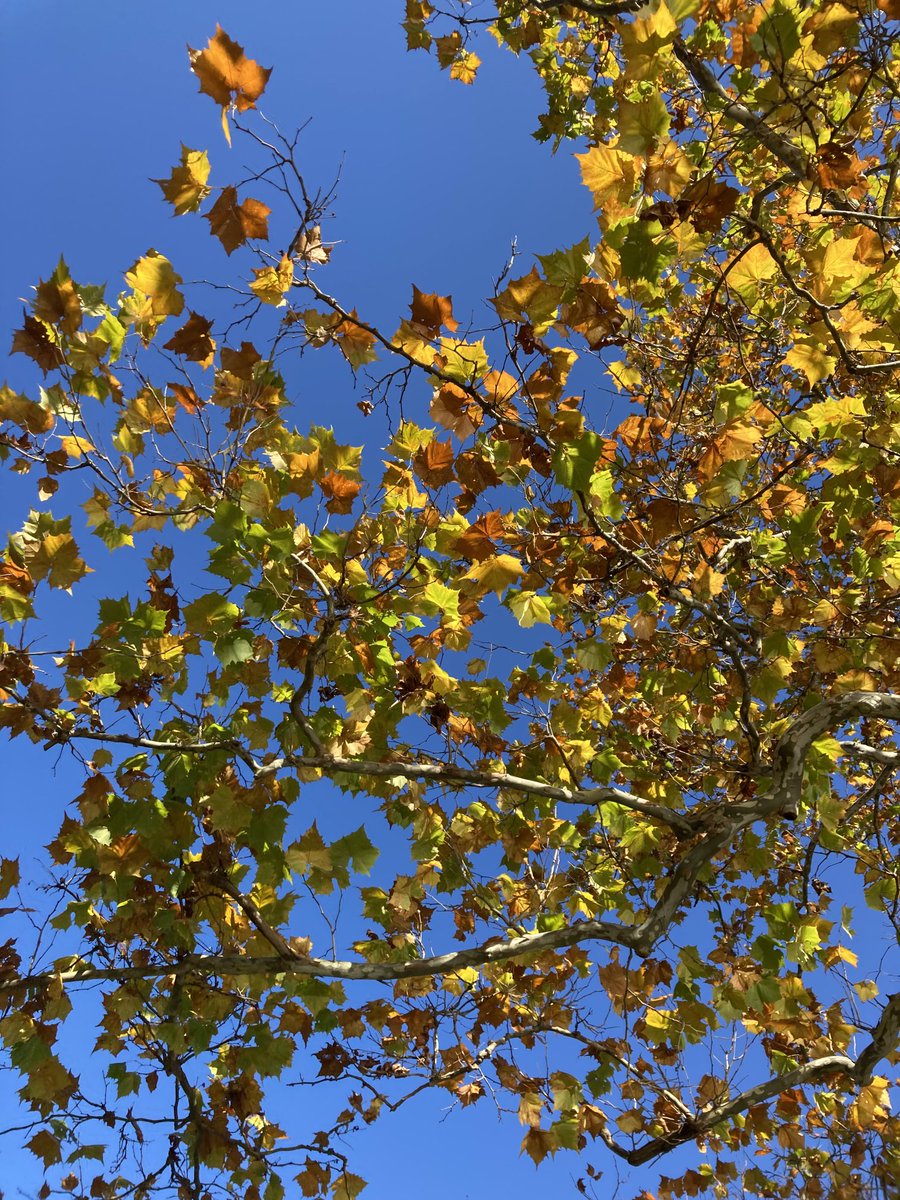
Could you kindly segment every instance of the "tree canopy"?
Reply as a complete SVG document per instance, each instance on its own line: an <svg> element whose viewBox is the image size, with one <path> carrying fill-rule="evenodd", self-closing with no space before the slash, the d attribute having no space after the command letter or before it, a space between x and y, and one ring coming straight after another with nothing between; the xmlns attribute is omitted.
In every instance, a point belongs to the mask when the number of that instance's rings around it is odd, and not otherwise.
<svg viewBox="0 0 900 1200"><path fill-rule="evenodd" d="M0 897L12 933L0 948L0 1035L18 1094L17 1133L46 1170L42 1196L353 1199L363 1188L348 1135L431 1088L451 1104L514 1112L531 1159L571 1153L580 1192L604 1196L603 1171L656 1166L658 1200L691 1195L857 1199L898 1195L900 1125L890 1106L900 1034L900 749L900 271L897 249L900 92L898 0L685 0L407 4L405 37L463 85L478 86L479 48L491 37L539 74L547 101L534 135L578 159L598 223L581 242L511 264L474 318L416 284L395 328L374 324L363 296L333 295L328 261L341 253L330 188L305 177L289 115L261 112L270 71L220 28L185 63L222 117L212 158L233 180L213 187L208 150L187 147L157 188L172 212L222 244L221 273L192 284L161 250L137 251L119 292L73 280L65 261L49 265L11 346L35 364L34 394L0 389L0 456L32 508L10 532L0 563L0 726L83 767L81 793L65 798L42 880L26 880L12 847L0 866ZM292 400L292 380L314 353L345 359L349 385L309 422ZM46 644L54 588L100 596L87 641ZM65 1043L72 1026L91 1029L89 1061ZM285 1105L281 1085L304 1086L316 1107ZM617 394L612 419L598 389Z"/></svg>

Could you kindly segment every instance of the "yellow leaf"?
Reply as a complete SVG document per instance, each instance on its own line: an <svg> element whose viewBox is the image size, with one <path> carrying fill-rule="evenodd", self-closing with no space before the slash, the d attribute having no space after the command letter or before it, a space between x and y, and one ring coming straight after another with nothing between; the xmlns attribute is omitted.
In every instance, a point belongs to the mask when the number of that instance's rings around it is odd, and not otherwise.
<svg viewBox="0 0 900 1200"><path fill-rule="evenodd" d="M478 583L484 591L494 591L498 596L519 577L524 574L524 569L518 559L510 555L494 555L475 565L467 572L464 578L471 579Z"/></svg>
<svg viewBox="0 0 900 1200"><path fill-rule="evenodd" d="M623 1133L633 1133L638 1132L644 1128L644 1121L643 1116L639 1110L634 1109L624 1113L616 1119L616 1124Z"/></svg>
<svg viewBox="0 0 900 1200"><path fill-rule="evenodd" d="M173 169L168 179L160 179L154 180L160 187L166 200L173 205L175 215L181 215L196 210L210 190L206 183L210 172L210 164L206 152L193 150L182 144L181 165Z"/></svg>
<svg viewBox="0 0 900 1200"><path fill-rule="evenodd" d="M177 285L182 282L182 277L176 273L169 260L151 248L146 255L135 262L125 276L125 281L136 293L146 297L149 302L146 315L152 318L160 318L171 315L180 315L184 306L184 297L177 289Z"/></svg>
<svg viewBox="0 0 900 1200"><path fill-rule="evenodd" d="M286 303L285 296L293 284L293 263L289 255L283 255L277 268L272 266L254 269L255 280L249 285L251 291L264 303L277 307L281 307Z"/></svg>
<svg viewBox="0 0 900 1200"><path fill-rule="evenodd" d="M676 142L667 137L657 148L647 161L645 176L645 189L649 195L661 190L674 198L678 197L690 180L694 169L693 165Z"/></svg>
<svg viewBox="0 0 900 1200"><path fill-rule="evenodd" d="M785 358L786 363L804 374L811 387L833 373L837 362L835 357L828 354L818 341L811 339L796 342Z"/></svg>
<svg viewBox="0 0 900 1200"><path fill-rule="evenodd" d="M583 182L593 195L595 209L620 208L627 204L634 192L639 164L635 157L611 147L595 146L583 154L574 155L580 164Z"/></svg>
<svg viewBox="0 0 900 1200"><path fill-rule="evenodd" d="M888 1082L885 1077L875 1076L868 1085L861 1088L857 1097L851 1106L848 1114L850 1123L858 1129L870 1128L888 1116L888 1097L887 1092Z"/></svg>
<svg viewBox="0 0 900 1200"><path fill-rule="evenodd" d="M474 82L478 68L481 64L480 58L473 52L464 52L452 64L450 70L450 77L468 85Z"/></svg>
<svg viewBox="0 0 900 1200"><path fill-rule="evenodd" d="M736 291L747 304L751 305L758 297L760 284L769 279L777 272L777 265L765 246L758 243L742 256L727 273L727 280L729 287Z"/></svg>

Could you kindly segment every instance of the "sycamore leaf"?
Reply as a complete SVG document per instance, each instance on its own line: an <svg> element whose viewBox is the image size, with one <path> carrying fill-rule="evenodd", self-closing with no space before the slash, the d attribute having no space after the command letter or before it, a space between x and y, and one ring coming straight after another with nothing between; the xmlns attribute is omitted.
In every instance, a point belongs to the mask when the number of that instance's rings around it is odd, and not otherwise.
<svg viewBox="0 0 900 1200"><path fill-rule="evenodd" d="M213 362L216 344L210 335L212 324L209 319L190 311L188 320L164 345L164 349L169 349L191 361L196 362L205 368Z"/></svg>
<svg viewBox="0 0 900 1200"><path fill-rule="evenodd" d="M328 512L345 514L350 512L354 501L360 490L360 484L335 472L329 472L319 482L319 486L328 499L326 506Z"/></svg>
<svg viewBox="0 0 900 1200"><path fill-rule="evenodd" d="M638 167L634 156L612 147L595 146L583 154L574 155L580 164L583 182L593 195L595 209L602 210L609 208L618 209L624 206L631 197L636 186Z"/></svg>
<svg viewBox="0 0 900 1200"><path fill-rule="evenodd" d="M502 320L517 322L528 321L538 336L547 331L555 319L564 288L543 280L534 266L529 274L509 283L505 290L494 297L491 302Z"/></svg>
<svg viewBox="0 0 900 1200"><path fill-rule="evenodd" d="M302 261L315 265L322 265L329 261L331 254L331 247L322 243L321 228L318 224L306 229L302 229L293 242L290 253Z"/></svg>
<svg viewBox="0 0 900 1200"><path fill-rule="evenodd" d="M344 1170L332 1185L332 1200L354 1200L367 1185L366 1181L360 1177Z"/></svg>
<svg viewBox="0 0 900 1200"><path fill-rule="evenodd" d="M502 554L492 556L478 563L465 573L464 578L473 580L478 583L483 591L494 591L498 597L502 595L505 589L525 572L518 559L511 555Z"/></svg>
<svg viewBox="0 0 900 1200"><path fill-rule="evenodd" d="M758 299L760 286L775 275L777 271L777 265L764 244L757 243L736 260L733 267L726 267L728 285L750 306Z"/></svg>
<svg viewBox="0 0 900 1200"><path fill-rule="evenodd" d="M450 68L450 77L467 85L474 82L478 68L481 64L481 60L474 52L465 51L457 56Z"/></svg>
<svg viewBox="0 0 900 1200"><path fill-rule="evenodd" d="M539 623L549 624L552 620L552 612L546 599L534 592L524 591L508 598L507 602L510 609L514 614L519 624L524 628L529 628Z"/></svg>
<svg viewBox="0 0 900 1200"><path fill-rule="evenodd" d="M836 357L828 353L818 341L811 339L796 342L784 358L787 364L802 372L806 377L811 387L833 374L837 364Z"/></svg>
<svg viewBox="0 0 900 1200"><path fill-rule="evenodd" d="M27 1146L35 1156L41 1159L45 1167L61 1162L62 1157L59 1139L47 1130L41 1130L27 1142Z"/></svg>
<svg viewBox="0 0 900 1200"><path fill-rule="evenodd" d="M11 349L11 353L22 353L29 357L40 367L44 374L60 366L64 361L64 356L56 342L53 332L44 322L26 314L22 328L14 333Z"/></svg>
<svg viewBox="0 0 900 1200"><path fill-rule="evenodd" d="M413 284L413 298L410 306L411 310L410 322L427 340L439 336L441 328L445 328L450 332L454 332L459 324L452 316L452 297L422 292Z"/></svg>
<svg viewBox="0 0 900 1200"><path fill-rule="evenodd" d="M125 275L125 281L136 293L145 297L148 303L147 312L151 318L163 318L170 315L179 315L184 309L184 297L178 290L178 284L182 283L182 278L175 271L169 260L163 255L150 248L145 256L137 260Z"/></svg>
<svg viewBox="0 0 900 1200"><path fill-rule="evenodd" d="M433 420L453 433L459 440L464 440L471 436L481 423L482 415L480 410L467 394L453 384L446 383L434 392L430 408L430 414Z"/></svg>
<svg viewBox="0 0 900 1200"><path fill-rule="evenodd" d="M238 205L236 188L227 185L222 191L214 205L204 216L209 221L212 233L219 238L228 255L249 239L268 239L268 216L271 210L260 201L248 198Z"/></svg>
<svg viewBox="0 0 900 1200"><path fill-rule="evenodd" d="M355 308L350 314L350 319L343 320L334 331L334 338L343 355L354 370L376 360L377 356L375 335L356 320L357 314Z"/></svg>
<svg viewBox="0 0 900 1200"><path fill-rule="evenodd" d="M176 216L195 211L209 193L207 182L210 171L210 165L206 151L195 151L182 144L181 165L173 169L168 179L160 179L154 180L160 187L166 200L172 205Z"/></svg>
<svg viewBox="0 0 900 1200"><path fill-rule="evenodd" d="M271 266L254 269L255 280L248 286L261 302L276 307L283 307L286 303L286 294L293 285L294 277L293 260L287 255L283 255L277 267Z"/></svg>
<svg viewBox="0 0 900 1200"><path fill-rule="evenodd" d="M6 385L1 385L0 390L0 421L10 421L30 433L35 435L48 432L53 427L55 420L53 412L22 395L16 393Z"/></svg>
<svg viewBox="0 0 900 1200"><path fill-rule="evenodd" d="M619 105L619 123L620 135L617 145L623 150L634 155L645 155L656 147L668 130L670 121L669 112L659 91L655 89L651 94L636 101L622 100Z"/></svg>
<svg viewBox="0 0 900 1200"><path fill-rule="evenodd" d="M537 1128L530 1128L524 1137L521 1146L522 1151L528 1154L537 1167L549 1154L554 1155L558 1147L557 1139L553 1131Z"/></svg>
<svg viewBox="0 0 900 1200"><path fill-rule="evenodd" d="M9 894L11 890L19 884L20 880L20 869L18 859L10 859L2 858L0 861L0 899L5 899Z"/></svg>
<svg viewBox="0 0 900 1200"><path fill-rule="evenodd" d="M227 141L231 140L227 122L227 110L232 104L240 113L252 108L266 87L271 71L245 55L243 47L234 41L217 25L216 32L210 39L206 48L200 51L188 47L191 68L198 78L201 92L211 96L222 108L222 123Z"/></svg>

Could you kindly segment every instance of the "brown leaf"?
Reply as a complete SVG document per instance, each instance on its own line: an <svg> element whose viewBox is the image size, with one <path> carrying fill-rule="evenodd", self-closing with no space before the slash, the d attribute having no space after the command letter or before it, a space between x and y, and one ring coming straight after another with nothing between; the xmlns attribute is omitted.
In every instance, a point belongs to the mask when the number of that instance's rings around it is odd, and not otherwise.
<svg viewBox="0 0 900 1200"><path fill-rule="evenodd" d="M213 361L216 345L215 341L210 337L211 321L196 313L190 311L188 321L164 344L165 348L205 367L209 366Z"/></svg>
<svg viewBox="0 0 900 1200"><path fill-rule="evenodd" d="M303 261L318 265L329 262L331 254L331 248L324 245L321 238L321 228L318 224L308 230L304 229L299 232L292 245L291 250L292 254Z"/></svg>
<svg viewBox="0 0 900 1200"><path fill-rule="evenodd" d="M605 345L613 338L624 323L625 318L609 285L600 280L590 280L580 285L574 301L564 306L560 314L563 321L575 331L583 334L592 349Z"/></svg>
<svg viewBox="0 0 900 1200"><path fill-rule="evenodd" d="M816 153L815 176L821 187L829 189L843 189L850 188L862 179L863 164L856 154L853 143L829 142L819 148Z"/></svg>
<svg viewBox="0 0 900 1200"><path fill-rule="evenodd" d="M449 482L453 477L454 452L450 440L445 442L435 441L417 451L413 460L416 472L425 483L432 486L437 486Z"/></svg>
<svg viewBox="0 0 900 1200"><path fill-rule="evenodd" d="M430 407L430 414L433 420L452 432L461 440L468 438L481 423L481 414L477 407L462 390L452 383L446 383L435 392Z"/></svg>
<svg viewBox="0 0 900 1200"><path fill-rule="evenodd" d="M731 186L723 183L710 174L699 180L684 190L678 198L676 207L679 214L688 219L698 233L714 232L718 230L727 216L733 211L740 195L739 191Z"/></svg>
<svg viewBox="0 0 900 1200"><path fill-rule="evenodd" d="M253 367L261 361L261 356L252 343L243 342L239 351L225 346L220 351L221 368L245 382L251 382Z"/></svg>
<svg viewBox="0 0 900 1200"><path fill-rule="evenodd" d="M454 332L458 327L458 323L452 316L452 297L422 292L413 284L413 298L411 304L411 323L425 338L437 337L443 326L450 332Z"/></svg>
<svg viewBox="0 0 900 1200"><path fill-rule="evenodd" d="M496 546L494 539L501 537L503 533L502 519L499 511L492 511L485 514L470 526L466 532L456 539L453 547L455 552L470 561L481 561L495 554Z"/></svg>
<svg viewBox="0 0 900 1200"><path fill-rule="evenodd" d="M248 198L238 205L236 188L227 185L222 191L215 204L204 216L210 223L212 233L219 238L228 255L251 238L266 240L268 236L267 218L271 210L260 201Z"/></svg>
<svg viewBox="0 0 900 1200"><path fill-rule="evenodd" d="M345 514L350 512L354 501L360 490L360 484L332 471L323 477L319 484L324 494L329 498L325 508L330 512L337 514Z"/></svg>
<svg viewBox="0 0 900 1200"><path fill-rule="evenodd" d="M47 326L42 322L26 314L22 329L15 331L10 353L23 353L36 362L45 375L62 364L65 359L60 349L51 338Z"/></svg>
<svg viewBox="0 0 900 1200"><path fill-rule="evenodd" d="M35 316L49 325L58 325L67 334L75 333L82 324L82 309L81 300L71 279L65 278L58 281L52 280L38 283L33 309Z"/></svg>
<svg viewBox="0 0 900 1200"><path fill-rule="evenodd" d="M264 90L271 74L271 68L263 68L254 60L247 58L241 45L235 42L217 24L217 30L204 50L198 51L188 47L191 67L200 82L200 91L210 96L225 109L233 103L240 113L255 107L255 103Z"/></svg>

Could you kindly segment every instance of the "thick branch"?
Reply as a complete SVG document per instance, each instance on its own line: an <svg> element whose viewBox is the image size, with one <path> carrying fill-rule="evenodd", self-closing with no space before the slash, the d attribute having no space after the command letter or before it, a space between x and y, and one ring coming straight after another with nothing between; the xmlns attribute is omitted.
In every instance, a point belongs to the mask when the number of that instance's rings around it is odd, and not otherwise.
<svg viewBox="0 0 900 1200"><path fill-rule="evenodd" d="M653 1139L629 1152L617 1147L617 1153L632 1165L641 1165L685 1143L701 1136L722 1122L778 1095L811 1082L821 1076L839 1072L854 1075L856 1070L853 1060L843 1055L832 1055L808 1063L794 1070L762 1082L742 1092L724 1103L707 1108L685 1121L676 1131Z"/></svg>
<svg viewBox="0 0 900 1200"><path fill-rule="evenodd" d="M451 975L467 967L479 967L514 958L565 948L586 940L602 940L635 949L639 939L637 929L602 920L581 921L564 929L494 941L475 947L440 955L394 963L372 963L297 957L295 950L284 956L190 955L173 962L161 962L144 966L94 967L84 962L71 967L5 979L0 985L0 995L43 986L55 981L64 985L102 981L126 982L198 975L205 977L248 977L269 976L273 981L284 975L376 982L391 982L403 979Z"/></svg>
<svg viewBox="0 0 900 1200"><path fill-rule="evenodd" d="M571 789L496 771L480 771L448 764L361 760L326 754L309 756L291 756L277 759L265 764L253 763L254 774L259 778L287 767L320 769L326 774L353 774L363 777L421 779L450 783L464 783L477 788L497 788L578 805L595 806L605 802L614 803L665 824L686 837L696 832L695 823L672 810L643 799L617 787L600 787L588 789ZM200 754L223 750L249 757L235 739L178 743L132 735L74 729L66 734L66 741L76 739L125 744L162 753Z"/></svg>
<svg viewBox="0 0 900 1200"><path fill-rule="evenodd" d="M792 820L796 817L800 801L806 757L813 742L827 732L856 719L867 717L885 720L900 720L900 696L877 692L851 692L816 704L794 720L790 728L777 743L773 756L774 778L772 793L776 808L786 817Z"/></svg>

